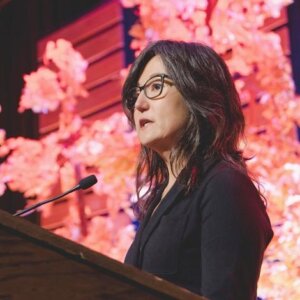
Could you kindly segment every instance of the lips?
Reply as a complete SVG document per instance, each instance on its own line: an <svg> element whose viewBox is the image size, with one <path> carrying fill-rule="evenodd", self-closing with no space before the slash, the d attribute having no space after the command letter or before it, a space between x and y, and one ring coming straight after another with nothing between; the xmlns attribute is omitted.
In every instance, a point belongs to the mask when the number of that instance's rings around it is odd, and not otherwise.
<svg viewBox="0 0 300 300"><path fill-rule="evenodd" d="M142 128L146 126L147 124L152 123L152 121L148 119L140 119L139 122L140 128Z"/></svg>

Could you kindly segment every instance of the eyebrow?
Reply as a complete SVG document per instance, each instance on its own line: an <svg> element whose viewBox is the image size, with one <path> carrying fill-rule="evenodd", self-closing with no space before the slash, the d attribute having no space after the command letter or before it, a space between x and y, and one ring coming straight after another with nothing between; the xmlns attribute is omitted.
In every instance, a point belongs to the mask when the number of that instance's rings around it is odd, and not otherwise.
<svg viewBox="0 0 300 300"><path fill-rule="evenodd" d="M137 82L137 86L140 87L144 86L146 82L153 78L157 76L159 76L163 74L164 74L169 78L170 78L168 74L164 73L153 73L144 83L142 86L139 82Z"/></svg>

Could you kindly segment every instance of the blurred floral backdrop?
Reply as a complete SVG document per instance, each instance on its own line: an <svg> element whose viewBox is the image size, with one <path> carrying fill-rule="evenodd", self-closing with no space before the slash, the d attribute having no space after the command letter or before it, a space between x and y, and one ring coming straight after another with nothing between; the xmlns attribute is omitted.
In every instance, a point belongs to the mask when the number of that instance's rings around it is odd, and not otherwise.
<svg viewBox="0 0 300 300"><path fill-rule="evenodd" d="M280 38L276 33L262 30L262 26L268 17L279 17L281 9L290 4L291 0L153 0L121 0L123 6L133 8L138 16L138 20L129 31L133 39L131 46L137 55L149 42L161 39L167 39L203 42L213 47L227 62L242 100L247 122L246 138L242 145L247 156L254 157L248 163L249 169L262 184L263 192L268 200L268 209L275 235L265 257L259 284L259 296L263 299L300 299L300 187L299 142L296 135L296 127L299 123L300 115L299 97L295 95L289 62L282 49ZM92 216L88 222L84 219L91 213L78 204L84 201L81 193L75 195L76 201L69 201L69 211L64 220L64 226L56 232L121 261L134 235L133 217L130 207L134 197L134 170L137 153L139 148L135 133L129 126L123 114L117 113L107 119L90 122L81 119L76 112L76 104L87 96L87 91L82 87L88 62L66 41L62 39L47 43L43 64L36 71L24 76L25 84L19 105L19 112L30 109L37 113L60 110L59 130L39 140L16 138L5 139L5 131L0 131L0 155L5 160L0 166L0 194L4 193L6 187L23 193L29 204L50 197L58 183L63 191L71 187L81 178L93 173L101 179L92 191L106 200L107 214ZM49 214L53 206L48 205L41 208L43 214ZM120 213L126 216L125 221L120 222Z"/></svg>

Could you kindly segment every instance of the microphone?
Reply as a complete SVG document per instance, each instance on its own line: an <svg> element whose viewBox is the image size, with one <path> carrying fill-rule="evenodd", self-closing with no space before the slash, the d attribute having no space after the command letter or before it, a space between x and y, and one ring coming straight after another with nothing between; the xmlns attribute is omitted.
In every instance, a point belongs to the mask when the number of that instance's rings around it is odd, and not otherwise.
<svg viewBox="0 0 300 300"><path fill-rule="evenodd" d="M80 180L79 184L74 187L71 189L59 195L54 197L40 202L29 207L19 211L12 215L15 216L20 216L38 207L47 203L52 202L65 196L68 194L80 189L84 189L83 190L87 189L97 183L97 179L95 175L90 175Z"/></svg>

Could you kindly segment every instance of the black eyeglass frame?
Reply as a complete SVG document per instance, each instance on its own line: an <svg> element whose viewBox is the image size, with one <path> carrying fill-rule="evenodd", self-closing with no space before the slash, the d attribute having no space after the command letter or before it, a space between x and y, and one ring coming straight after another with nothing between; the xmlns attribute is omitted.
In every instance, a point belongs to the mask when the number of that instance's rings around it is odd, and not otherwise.
<svg viewBox="0 0 300 300"><path fill-rule="evenodd" d="M144 85L131 88L129 92L128 93L128 97L126 97L126 106L128 110L133 110L136 102L137 101L137 97L134 98L129 96L133 94L133 91L135 91L139 90L138 96L143 90L146 97L151 100L155 99L161 95L162 94L165 82L165 78L167 78L171 80L171 77L168 75L163 73L161 74L156 74L148 79L145 83ZM149 81L150 81L157 77L160 77L161 82L161 86L160 90L157 95L153 96L154 97L149 97L145 89L149 83Z"/></svg>

